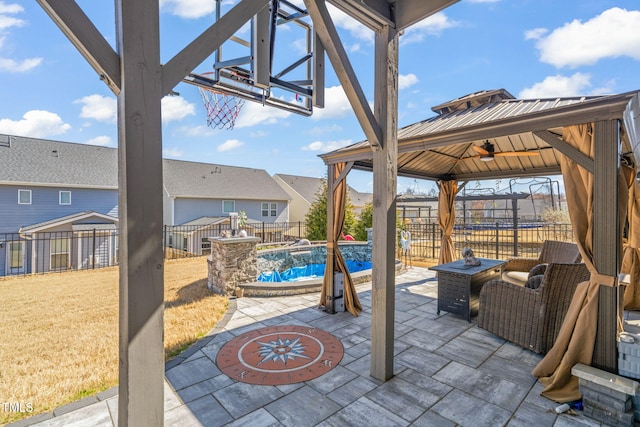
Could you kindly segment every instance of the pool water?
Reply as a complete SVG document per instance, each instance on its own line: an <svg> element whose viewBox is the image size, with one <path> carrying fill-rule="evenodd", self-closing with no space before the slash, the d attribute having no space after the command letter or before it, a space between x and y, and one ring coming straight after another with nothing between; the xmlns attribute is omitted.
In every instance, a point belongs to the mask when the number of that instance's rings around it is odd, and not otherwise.
<svg viewBox="0 0 640 427"><path fill-rule="evenodd" d="M324 276L325 264L309 264L305 266L293 267L281 272L276 271L264 272L258 276L257 281L262 282L296 282L321 278ZM371 269L372 267L372 263L367 261L358 261L346 260L347 267L350 273Z"/></svg>

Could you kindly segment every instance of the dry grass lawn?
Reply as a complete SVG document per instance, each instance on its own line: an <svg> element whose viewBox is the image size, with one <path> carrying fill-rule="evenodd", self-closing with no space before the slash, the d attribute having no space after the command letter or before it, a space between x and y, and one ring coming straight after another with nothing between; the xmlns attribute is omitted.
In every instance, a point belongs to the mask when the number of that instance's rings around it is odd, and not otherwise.
<svg viewBox="0 0 640 427"><path fill-rule="evenodd" d="M0 300L2 304L0 317L0 402L19 402L23 405L31 404L34 412L23 414L0 410L0 425L26 416L49 411L58 406L107 389L118 383L118 268L0 279ZM209 332L225 313L229 299L210 293L207 288L207 268L206 257L188 259L166 261L165 266L165 357L169 359Z"/></svg>

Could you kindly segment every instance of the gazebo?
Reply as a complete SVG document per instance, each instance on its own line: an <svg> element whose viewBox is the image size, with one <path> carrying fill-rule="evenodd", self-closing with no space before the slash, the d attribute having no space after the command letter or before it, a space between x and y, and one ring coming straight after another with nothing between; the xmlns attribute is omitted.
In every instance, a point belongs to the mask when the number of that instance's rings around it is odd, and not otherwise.
<svg viewBox="0 0 640 427"><path fill-rule="evenodd" d="M444 236L441 246L440 263L455 260L451 236L453 229L453 202L460 181L563 174L568 205L576 240L591 274L592 289L589 298L593 305L597 304L597 332L591 365L613 372L617 371L617 347L616 342L620 301L624 298L625 307L638 308L635 294L639 279L637 268L639 231L636 224L637 182L639 91L606 96L519 100L503 89L473 93L432 108L436 116L398 130L398 157L395 165L398 175L437 181L440 189L438 209L440 225ZM320 156L328 166L329 188L338 188L337 183L352 169L375 171L375 157L367 140ZM618 279L623 261L625 272L631 273L631 282L623 297L619 292ZM341 204L337 190L334 204L329 206L328 218L338 218L337 213L330 211ZM392 279L380 276L374 269L374 281L389 283ZM381 321L384 313L375 313L371 322ZM374 187L374 205L381 190ZM623 231L627 242L623 251ZM374 267L379 255L374 252ZM625 229L629 206L628 225Z"/></svg>

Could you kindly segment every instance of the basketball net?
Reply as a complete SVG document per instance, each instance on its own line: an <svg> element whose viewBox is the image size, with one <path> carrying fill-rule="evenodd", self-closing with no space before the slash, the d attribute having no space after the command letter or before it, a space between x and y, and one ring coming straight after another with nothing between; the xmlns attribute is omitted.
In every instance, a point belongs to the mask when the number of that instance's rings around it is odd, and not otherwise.
<svg viewBox="0 0 640 427"><path fill-rule="evenodd" d="M234 128L235 121L244 104L245 100L241 98L212 90L199 87L200 92L207 116L207 124L209 127L223 129L225 128L230 130Z"/></svg>

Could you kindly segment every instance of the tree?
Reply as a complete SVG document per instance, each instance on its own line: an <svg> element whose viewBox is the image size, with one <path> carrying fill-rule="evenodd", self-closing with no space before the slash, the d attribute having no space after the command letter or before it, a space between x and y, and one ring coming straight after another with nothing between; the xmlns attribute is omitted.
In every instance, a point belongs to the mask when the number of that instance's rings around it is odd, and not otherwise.
<svg viewBox="0 0 640 427"><path fill-rule="evenodd" d="M306 216L306 232L308 240L327 240L326 230L327 226L327 183L324 179L323 184L316 194L316 199L311 205ZM344 234L352 234L356 220L353 207L348 196L347 198L345 210Z"/></svg>
<svg viewBox="0 0 640 427"><path fill-rule="evenodd" d="M368 238L366 229L372 227L373 221L373 202L367 203L361 212L359 218L356 223L354 227L353 236L356 240L361 241L366 241Z"/></svg>

